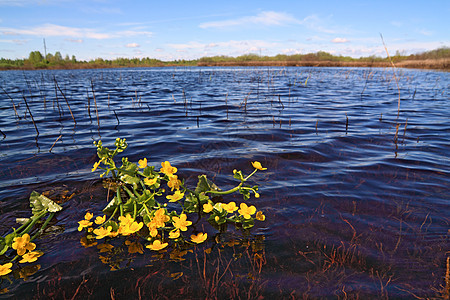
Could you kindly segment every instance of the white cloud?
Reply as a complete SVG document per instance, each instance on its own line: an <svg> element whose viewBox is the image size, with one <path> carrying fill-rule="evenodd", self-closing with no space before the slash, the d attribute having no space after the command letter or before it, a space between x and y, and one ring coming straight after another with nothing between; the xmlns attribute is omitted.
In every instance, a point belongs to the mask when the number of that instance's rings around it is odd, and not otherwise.
<svg viewBox="0 0 450 300"><path fill-rule="evenodd" d="M169 44L168 46L177 50L195 50L208 51L214 48L218 52L225 51L230 52L243 53L254 52L258 52L263 49L274 47L277 44L269 42L260 40L244 40L238 41L232 40L226 42L208 43L190 42L182 44Z"/></svg>
<svg viewBox="0 0 450 300"><path fill-rule="evenodd" d="M177 44L168 44L167 46L179 53L185 53L187 58L196 58L206 56L224 55L229 56L237 56L250 53L261 53L267 55L267 51L273 49L279 45L277 43L260 40L230 40L230 41L210 43L201 43L192 41L187 43Z"/></svg>
<svg viewBox="0 0 450 300"><path fill-rule="evenodd" d="M331 40L332 43L348 43L349 41L349 40L345 38L340 38L338 37Z"/></svg>
<svg viewBox="0 0 450 300"><path fill-rule="evenodd" d="M318 32L330 34L349 34L351 30L347 28L340 26L336 25L332 20L332 16L325 18L320 17L314 14L304 18L301 22L303 25L312 30Z"/></svg>
<svg viewBox="0 0 450 300"><path fill-rule="evenodd" d="M255 25L278 26L282 26L290 24L300 24L301 22L289 14L281 12L268 11L264 11L255 16L248 16L240 18L221 21L209 22L203 23L198 26L203 29L212 28L219 28L234 27L248 25Z"/></svg>
<svg viewBox="0 0 450 300"><path fill-rule="evenodd" d="M52 1L48 0L44 1L34 0L0 0L0 6L24 6L37 5L48 4L53 2L57 2L55 3L59 2L54 0Z"/></svg>
<svg viewBox="0 0 450 300"><path fill-rule="evenodd" d="M425 29L422 29L418 31L420 34L427 36L432 36L433 34L433 32Z"/></svg>
<svg viewBox="0 0 450 300"><path fill-rule="evenodd" d="M27 41L29 40L25 40L11 39L13 40L7 39L0 39L0 42L5 43L12 43L18 45L23 45L29 42Z"/></svg>
<svg viewBox="0 0 450 300"><path fill-rule="evenodd" d="M130 44L126 44L125 47L130 48L136 48L140 47L140 45L136 43L128 43Z"/></svg>
<svg viewBox="0 0 450 300"><path fill-rule="evenodd" d="M83 38L102 39L111 38L111 34L100 33L92 29L84 28L69 27L52 24L45 24L32 28L25 29L7 28L0 28L0 33L7 35L28 35L44 37L64 36L74 38Z"/></svg>
<svg viewBox="0 0 450 300"><path fill-rule="evenodd" d="M123 37L138 36L142 37L143 36L150 37L154 34L153 33L148 31L134 30L127 30L125 31L120 31L111 35L114 37Z"/></svg>
<svg viewBox="0 0 450 300"><path fill-rule="evenodd" d="M131 30L108 33L103 33L91 28L86 28L70 27L53 24L45 24L36 27L23 29L11 28L0 27L0 33L4 35L27 35L43 37L55 37L60 36L70 38L79 39L83 38L96 39L100 40L105 39L125 37L134 36L145 36L149 37L152 36L152 32L142 31L135 31Z"/></svg>
<svg viewBox="0 0 450 300"><path fill-rule="evenodd" d="M64 39L67 41L74 43L82 43L85 41L82 39Z"/></svg>

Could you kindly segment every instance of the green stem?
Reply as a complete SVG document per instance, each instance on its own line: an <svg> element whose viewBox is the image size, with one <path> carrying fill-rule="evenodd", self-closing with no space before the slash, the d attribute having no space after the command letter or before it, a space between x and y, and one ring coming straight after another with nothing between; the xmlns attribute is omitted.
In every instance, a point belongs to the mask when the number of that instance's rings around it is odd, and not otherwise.
<svg viewBox="0 0 450 300"><path fill-rule="evenodd" d="M30 240L31 241L35 239L36 237L44 232L45 228L51 220L53 218L54 214L54 212L51 212L44 223L41 228Z"/></svg>
<svg viewBox="0 0 450 300"><path fill-rule="evenodd" d="M245 182L258 171L257 170L256 168L253 172L246 177L242 179L240 184L234 188L226 191L217 191L209 190L211 191L206 191L205 194L208 193L219 195L225 195L230 194L234 192L235 192L240 189L244 182Z"/></svg>
<svg viewBox="0 0 450 300"><path fill-rule="evenodd" d="M253 172L243 179L245 183L245 181L246 181L257 172L257 170L256 168Z"/></svg>
<svg viewBox="0 0 450 300"><path fill-rule="evenodd" d="M150 216L150 212L148 208L144 202L143 204L143 210L144 208L149 216ZM141 208L140 212L142 210Z"/></svg>
<svg viewBox="0 0 450 300"><path fill-rule="evenodd" d="M123 205L120 194L120 187L117 187L116 192L117 199L119 204L120 214L122 217L123 215Z"/></svg>
<svg viewBox="0 0 450 300"><path fill-rule="evenodd" d="M37 221L44 216L47 212L48 211L44 211L42 212L38 215L35 216L31 218L32 220L31 222L22 233L28 233Z"/></svg>
<svg viewBox="0 0 450 300"><path fill-rule="evenodd" d="M20 230L21 230L29 225L29 224L33 219L34 218L30 218L16 230L16 233L20 232Z"/></svg>
<svg viewBox="0 0 450 300"><path fill-rule="evenodd" d="M225 191L213 191L215 190L206 191L205 194L208 193L219 195L225 195L230 194L238 190L242 186L245 181L246 180L242 181L239 185L232 189Z"/></svg>
<svg viewBox="0 0 450 300"><path fill-rule="evenodd" d="M116 206L112 214L105 223L109 222L112 218L113 220L113 218L117 212L118 208L118 206ZM100 225L99 227L101 227Z"/></svg>
<svg viewBox="0 0 450 300"><path fill-rule="evenodd" d="M123 188L127 193L130 198L136 197L135 196L126 186L122 186Z"/></svg>

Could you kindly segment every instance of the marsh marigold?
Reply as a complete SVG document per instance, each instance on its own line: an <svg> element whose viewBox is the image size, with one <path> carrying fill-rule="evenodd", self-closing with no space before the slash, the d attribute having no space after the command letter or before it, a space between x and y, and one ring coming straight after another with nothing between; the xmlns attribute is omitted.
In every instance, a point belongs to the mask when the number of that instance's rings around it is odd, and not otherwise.
<svg viewBox="0 0 450 300"><path fill-rule="evenodd" d="M16 250L18 255L20 256L24 255L27 250L30 251L34 250L36 247L35 243L30 242L30 235L26 232L23 236L19 237L15 237L13 241L12 248Z"/></svg>

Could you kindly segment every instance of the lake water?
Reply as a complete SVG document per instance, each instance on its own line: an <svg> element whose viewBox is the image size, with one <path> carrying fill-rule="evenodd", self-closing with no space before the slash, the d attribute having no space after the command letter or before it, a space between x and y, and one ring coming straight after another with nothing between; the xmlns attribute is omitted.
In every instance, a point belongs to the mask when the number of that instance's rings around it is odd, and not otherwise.
<svg viewBox="0 0 450 300"><path fill-rule="evenodd" d="M397 69L395 78L392 69L348 68L193 68L17 71L0 71L0 232L2 236L15 225L15 217L29 217L28 198L33 190L73 196L61 204L64 208L47 232L35 242L44 253L27 279L2 280L1 289L9 289L0 298L59 298L63 299L184 298L393 298L438 297L444 289L447 258L449 254L450 144L449 73L426 70ZM266 215L266 221L257 223L248 237L233 229L221 235L211 227L204 227L210 238L178 260L146 250L143 254L119 253L107 258L94 247L85 248L80 242L82 234L77 231L78 222L88 209L98 214L105 205L107 191L96 173L90 172L97 155L93 141L101 140L111 147L117 137L126 138L129 146L125 154L134 162L146 156L152 166L168 159L188 184L195 184L197 175L206 174L224 189L233 186L232 171L238 169L251 173L251 161L259 160L268 170L257 174L253 182L260 186L261 197L252 203ZM111 272L112 260L120 269ZM240 201L238 196L229 200Z"/></svg>

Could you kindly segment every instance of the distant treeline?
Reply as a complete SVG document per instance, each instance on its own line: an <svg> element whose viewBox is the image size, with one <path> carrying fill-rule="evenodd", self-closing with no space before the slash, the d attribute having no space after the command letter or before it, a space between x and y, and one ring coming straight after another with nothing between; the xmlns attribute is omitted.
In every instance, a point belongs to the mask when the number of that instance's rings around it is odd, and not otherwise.
<svg viewBox="0 0 450 300"><path fill-rule="evenodd" d="M203 57L199 59L191 60L185 60L163 61L151 58L119 58L112 60L108 60L100 58L88 61L79 60L73 55L63 57L59 51L53 54L42 55L41 51L32 51L27 59L17 59L15 60L0 58L0 69L67 69L100 68L143 67L184 66L245 65L304 65L337 66L341 65L346 66L383 66L390 62L388 58L374 56L355 58L347 56L336 56L326 52L321 51L314 53L289 55L263 56L256 54L247 54L235 57L225 56L219 56ZM398 52L390 57L392 61L400 66L409 67L436 68L449 69L450 48L446 47L442 47L434 50L417 54L403 55Z"/></svg>

